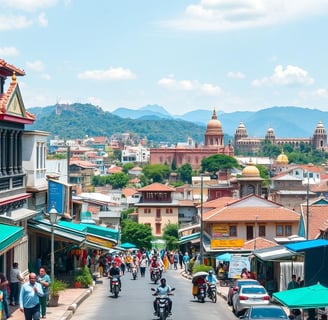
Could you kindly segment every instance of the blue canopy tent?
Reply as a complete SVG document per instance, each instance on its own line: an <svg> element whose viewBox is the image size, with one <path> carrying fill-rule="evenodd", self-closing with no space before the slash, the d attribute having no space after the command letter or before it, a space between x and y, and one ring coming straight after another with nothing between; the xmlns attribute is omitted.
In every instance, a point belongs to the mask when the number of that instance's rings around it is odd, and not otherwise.
<svg viewBox="0 0 328 320"><path fill-rule="evenodd" d="M125 249L132 249L137 247L133 244L128 242L127 242L120 244L119 247Z"/></svg>
<svg viewBox="0 0 328 320"><path fill-rule="evenodd" d="M226 253L216 256L216 260L224 262L230 262L232 255L231 253Z"/></svg>

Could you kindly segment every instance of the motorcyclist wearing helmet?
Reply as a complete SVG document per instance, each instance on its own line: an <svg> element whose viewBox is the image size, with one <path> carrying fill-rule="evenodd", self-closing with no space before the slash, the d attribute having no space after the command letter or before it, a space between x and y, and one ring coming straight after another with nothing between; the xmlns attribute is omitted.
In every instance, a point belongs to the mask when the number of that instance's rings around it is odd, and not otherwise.
<svg viewBox="0 0 328 320"><path fill-rule="evenodd" d="M209 293L211 289L210 290L210 285L213 284L215 284L216 286L217 281L216 277L212 269L210 269L207 276L206 276L205 280L208 286L208 293Z"/></svg>
<svg viewBox="0 0 328 320"><path fill-rule="evenodd" d="M112 260L112 265L109 270L108 273L108 277L110 280L110 290L112 293L112 281L113 277L117 277L118 278L120 290L121 290L121 278L120 280L121 273L121 269L117 266L117 262L114 260L113 262Z"/></svg>
<svg viewBox="0 0 328 320"><path fill-rule="evenodd" d="M168 298L168 305L169 310L168 311L171 316L172 312L172 301L168 296L171 292L172 290L170 286L166 284L166 280L167 279L163 278L160 280L160 284L157 288L156 291L153 295L155 296L160 295L166 295ZM156 298L153 302L154 312L155 310L154 315L156 315Z"/></svg>

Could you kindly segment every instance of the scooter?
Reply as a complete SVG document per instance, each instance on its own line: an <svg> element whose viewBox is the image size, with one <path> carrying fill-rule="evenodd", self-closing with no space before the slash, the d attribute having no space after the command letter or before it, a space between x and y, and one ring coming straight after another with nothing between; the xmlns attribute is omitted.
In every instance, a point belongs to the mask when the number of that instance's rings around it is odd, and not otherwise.
<svg viewBox="0 0 328 320"><path fill-rule="evenodd" d="M120 289L120 285L119 280L117 277L113 277L111 283L111 291L114 295L115 298L117 298L119 294Z"/></svg>
<svg viewBox="0 0 328 320"><path fill-rule="evenodd" d="M216 303L217 301L217 294L216 285L213 283L208 283L208 295L209 299L211 299L213 303Z"/></svg>
<svg viewBox="0 0 328 320"><path fill-rule="evenodd" d="M160 269L158 268L153 268L152 272L151 273L151 279L156 285L159 280L161 276L160 271Z"/></svg>
<svg viewBox="0 0 328 320"><path fill-rule="evenodd" d="M137 267L136 266L132 266L131 271L132 269L132 274L133 280L136 280L137 276Z"/></svg>
<svg viewBox="0 0 328 320"><path fill-rule="evenodd" d="M153 295L156 295L156 300L155 305L156 303L156 308L155 315L161 320L166 320L169 316L169 300L168 296L174 294L172 293L175 289L176 288L172 288L168 295L157 295L156 293ZM156 289L152 288L151 289L152 291L156 291Z"/></svg>
<svg viewBox="0 0 328 320"><path fill-rule="evenodd" d="M197 297L198 301L203 303L205 302L206 292L206 283L202 284L199 284L198 287Z"/></svg>

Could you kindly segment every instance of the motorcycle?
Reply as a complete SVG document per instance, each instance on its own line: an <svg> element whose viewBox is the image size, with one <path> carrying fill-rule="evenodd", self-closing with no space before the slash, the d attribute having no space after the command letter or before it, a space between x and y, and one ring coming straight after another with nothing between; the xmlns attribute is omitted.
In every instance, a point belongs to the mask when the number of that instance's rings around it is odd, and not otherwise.
<svg viewBox="0 0 328 320"><path fill-rule="evenodd" d="M206 292L206 283L202 284L199 284L198 287L197 297L198 301L203 303L205 302Z"/></svg>
<svg viewBox="0 0 328 320"><path fill-rule="evenodd" d="M209 299L211 299L213 303L216 303L217 301L217 294L216 285L213 283L208 283L208 295Z"/></svg>
<svg viewBox="0 0 328 320"><path fill-rule="evenodd" d="M120 289L120 285L118 277L113 277L111 283L111 291L114 295L116 299L117 298L119 294Z"/></svg>
<svg viewBox="0 0 328 320"><path fill-rule="evenodd" d="M161 320L166 320L169 316L169 300L168 296L169 295L173 295L172 291L176 290L174 289L176 288L172 288L170 293L168 293L168 295L160 295L155 294L157 293L153 294L156 295L156 300L155 305L156 303L156 308L155 315ZM156 291L156 289L152 288L151 289L152 291Z"/></svg>
<svg viewBox="0 0 328 320"><path fill-rule="evenodd" d="M132 270L132 274L133 280L136 280L137 276L137 267L135 266L133 266L131 270Z"/></svg>
<svg viewBox="0 0 328 320"><path fill-rule="evenodd" d="M153 268L151 272L151 282L152 280L155 284L160 280L161 276L160 269L158 268Z"/></svg>

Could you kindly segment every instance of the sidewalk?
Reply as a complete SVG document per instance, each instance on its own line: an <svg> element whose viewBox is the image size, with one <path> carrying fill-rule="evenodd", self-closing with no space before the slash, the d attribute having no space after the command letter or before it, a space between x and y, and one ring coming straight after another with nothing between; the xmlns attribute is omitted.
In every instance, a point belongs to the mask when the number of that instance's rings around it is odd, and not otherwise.
<svg viewBox="0 0 328 320"><path fill-rule="evenodd" d="M47 311L46 320L62 320L71 319L74 313L80 304L93 293L94 285L89 288L70 288L65 290L60 293L59 301L59 305L56 307L47 307ZM8 319L13 320L24 320L24 314L19 310L19 306L10 306L10 311L13 316Z"/></svg>

